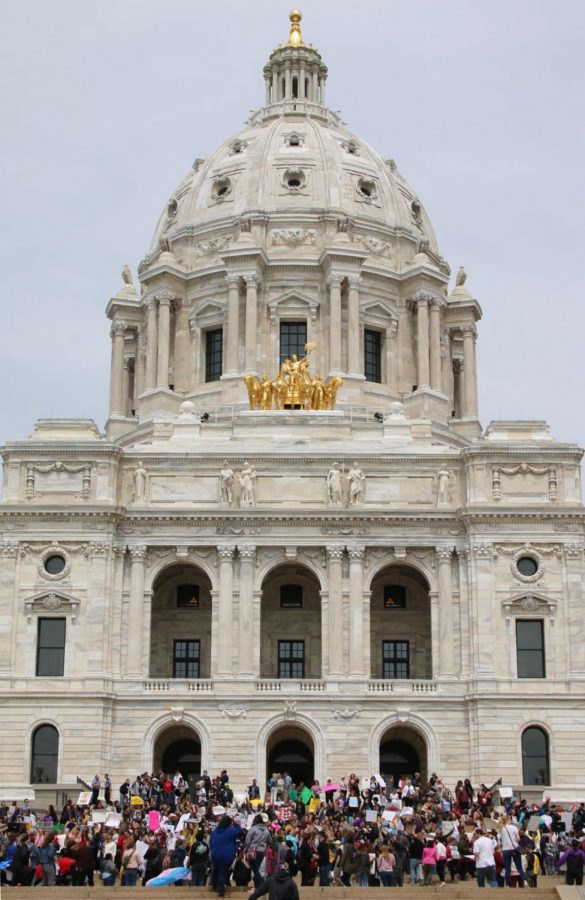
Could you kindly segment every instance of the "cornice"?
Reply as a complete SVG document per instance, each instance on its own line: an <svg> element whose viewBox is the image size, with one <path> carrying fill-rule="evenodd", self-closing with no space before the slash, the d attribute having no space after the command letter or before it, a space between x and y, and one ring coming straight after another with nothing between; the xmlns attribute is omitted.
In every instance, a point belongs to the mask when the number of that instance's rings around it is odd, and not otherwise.
<svg viewBox="0 0 585 900"><path fill-rule="evenodd" d="M110 444L106 447L100 446L98 441L95 447L91 441L81 442L77 446L58 444L34 444L30 446L28 442L16 443L7 443L0 448L0 456L4 459L33 458L52 459L59 459L70 458L81 459L85 458L93 460L100 458L122 457L124 453L124 448L116 444Z"/></svg>
<svg viewBox="0 0 585 900"><path fill-rule="evenodd" d="M548 459L555 462L561 457L573 457L576 461L580 461L585 451L577 446L572 444L568 445L558 444L552 446L543 444L533 447L526 447L516 449L503 441L500 446L494 444L481 446L475 445L463 447L461 451L462 458L479 458L501 464L504 457L506 461L513 459L531 459L538 458L539 460Z"/></svg>

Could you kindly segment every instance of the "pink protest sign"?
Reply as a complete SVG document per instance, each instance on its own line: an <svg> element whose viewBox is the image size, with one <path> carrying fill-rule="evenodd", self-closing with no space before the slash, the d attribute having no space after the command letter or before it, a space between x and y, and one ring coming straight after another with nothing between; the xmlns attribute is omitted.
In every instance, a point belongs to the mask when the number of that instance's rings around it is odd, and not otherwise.
<svg viewBox="0 0 585 900"><path fill-rule="evenodd" d="M148 828L153 831L157 831L159 827L160 823L160 813L155 810L150 810L148 816Z"/></svg>

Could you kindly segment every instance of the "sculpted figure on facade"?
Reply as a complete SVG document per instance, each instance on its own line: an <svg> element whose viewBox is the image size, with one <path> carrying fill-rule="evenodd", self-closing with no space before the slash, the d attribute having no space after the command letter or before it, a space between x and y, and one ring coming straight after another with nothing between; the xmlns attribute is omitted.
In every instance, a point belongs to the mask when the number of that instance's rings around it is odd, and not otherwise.
<svg viewBox="0 0 585 900"><path fill-rule="evenodd" d="M255 506L256 497L255 496L255 488L257 475L254 466L247 462L245 462L241 473L237 476L241 491L240 496L240 506L245 507L251 507Z"/></svg>
<svg viewBox="0 0 585 900"><path fill-rule="evenodd" d="M133 473L133 499L135 503L147 501L148 474L141 461L139 462L137 467Z"/></svg>
<svg viewBox="0 0 585 900"><path fill-rule="evenodd" d="M362 469L354 462L348 473L349 491L349 505L352 506L363 502L365 487L366 476Z"/></svg>
<svg viewBox="0 0 585 900"><path fill-rule="evenodd" d="M449 468L441 468L437 475L437 502L440 507L451 503L451 481L453 474Z"/></svg>
<svg viewBox="0 0 585 900"><path fill-rule="evenodd" d="M219 477L220 483L220 502L231 507L233 504L233 489L235 478L234 470L229 465L228 461L224 459L222 470L221 468Z"/></svg>
<svg viewBox="0 0 585 900"><path fill-rule="evenodd" d="M342 470L339 463L334 463L327 475L327 487L329 503L333 505L340 505L342 500Z"/></svg>

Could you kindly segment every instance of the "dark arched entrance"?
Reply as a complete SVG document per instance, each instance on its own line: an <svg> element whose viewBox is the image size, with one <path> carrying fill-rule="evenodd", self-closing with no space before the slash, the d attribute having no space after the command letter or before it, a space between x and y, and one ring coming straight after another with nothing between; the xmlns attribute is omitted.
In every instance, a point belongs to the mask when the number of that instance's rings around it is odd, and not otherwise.
<svg viewBox="0 0 585 900"><path fill-rule="evenodd" d="M294 784L301 782L310 786L314 779L314 749L311 737L299 728L284 728L274 734L268 744L267 751L267 780L271 777L272 773L281 773L288 772L292 779Z"/></svg>
<svg viewBox="0 0 585 900"><path fill-rule="evenodd" d="M170 775L179 770L185 779L201 773L201 742L196 732L185 726L167 728L156 740L153 763L153 770L156 774L160 770Z"/></svg>
<svg viewBox="0 0 585 900"><path fill-rule="evenodd" d="M423 783L427 780L427 759L426 746L424 740L416 731L403 727L391 729L384 734L380 743L380 771L389 786L397 786L402 777L412 778L415 773L420 773Z"/></svg>

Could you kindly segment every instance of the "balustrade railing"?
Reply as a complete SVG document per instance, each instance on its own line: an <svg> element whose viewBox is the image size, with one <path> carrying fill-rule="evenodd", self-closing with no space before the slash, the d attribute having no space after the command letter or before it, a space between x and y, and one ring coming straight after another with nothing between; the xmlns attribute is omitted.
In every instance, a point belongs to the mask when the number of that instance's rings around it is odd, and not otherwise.
<svg viewBox="0 0 585 900"><path fill-rule="evenodd" d="M393 680L378 679L368 681L367 689L369 693L435 693L439 690L437 682L430 680L411 680L407 679Z"/></svg>
<svg viewBox="0 0 585 900"><path fill-rule="evenodd" d="M317 679L258 679L256 682L256 690L259 692L277 692L298 693L320 693L326 691L326 683Z"/></svg>
<svg viewBox="0 0 585 900"><path fill-rule="evenodd" d="M211 679L191 679L187 680L179 679L148 679L143 682L143 688L146 693L164 693L207 692L213 690L213 683Z"/></svg>

